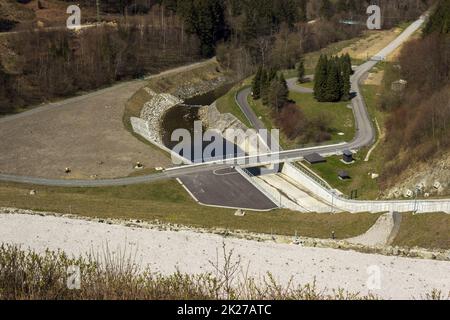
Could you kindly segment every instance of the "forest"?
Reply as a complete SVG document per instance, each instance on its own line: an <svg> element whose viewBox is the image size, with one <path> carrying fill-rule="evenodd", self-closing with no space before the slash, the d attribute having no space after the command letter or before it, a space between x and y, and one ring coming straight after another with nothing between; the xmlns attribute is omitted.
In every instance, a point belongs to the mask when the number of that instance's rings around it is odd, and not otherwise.
<svg viewBox="0 0 450 320"><path fill-rule="evenodd" d="M80 91L93 90L111 84L115 81L134 78L216 55L220 63L235 74L237 79L242 79L256 72L258 67L283 69L295 67L303 53L317 50L333 42L358 36L365 27L367 1L342 0L336 1L322 0L126 0L114 1L100 1L100 18L109 21L113 20L118 23L116 28L105 26L77 33L66 30L50 31L36 30L0 37L0 113L13 112L19 108L74 94ZM381 2L383 12L390 12L386 16L385 27L417 16L425 10L432 1L392 0ZM10 28L20 22L13 19L15 10L8 10L8 4L23 6L28 0L7 0L0 4L0 20ZM95 8L96 0L79 0L79 6ZM354 19L364 23L349 25L340 23L341 19Z"/></svg>
<svg viewBox="0 0 450 320"><path fill-rule="evenodd" d="M409 42L402 50L398 65L393 65L388 68L384 78L384 90L381 100L381 106L384 110L389 112L387 127L385 155L387 162L382 179L386 183L408 167L418 161L426 161L435 156L441 156L449 151L450 145L450 36L449 32L450 18L450 1L442 0L424 30L423 37ZM391 82L400 79L407 80L407 86L403 92L396 92L391 89Z"/></svg>

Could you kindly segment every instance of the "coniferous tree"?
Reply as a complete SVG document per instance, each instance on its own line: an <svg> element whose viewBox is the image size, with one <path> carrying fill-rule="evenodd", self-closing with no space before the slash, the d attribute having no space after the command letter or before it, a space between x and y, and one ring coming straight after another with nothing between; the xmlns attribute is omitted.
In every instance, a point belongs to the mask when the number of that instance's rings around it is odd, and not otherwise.
<svg viewBox="0 0 450 320"><path fill-rule="evenodd" d="M185 22L187 25L187 31L197 35L201 43L201 53L206 57L212 56L214 54L216 43L225 36L226 32L227 26L224 14L225 6L222 0L199 0L195 1L191 0L186 0L178 3L178 13L183 17Z"/></svg>
<svg viewBox="0 0 450 320"><path fill-rule="evenodd" d="M347 101L350 99L350 93L351 87L350 76L351 76L348 68L344 68L344 69L342 72L342 100Z"/></svg>
<svg viewBox="0 0 450 320"><path fill-rule="evenodd" d="M274 67L273 67L269 69L268 74L268 78L269 82L270 82L276 78L277 76L278 70Z"/></svg>
<svg viewBox="0 0 450 320"><path fill-rule="evenodd" d="M317 100L321 102L326 100L325 93L326 88L327 86L328 64L328 60L326 56L325 55L321 55L319 59L316 67L315 78L314 92L314 96Z"/></svg>
<svg viewBox="0 0 450 320"><path fill-rule="evenodd" d="M345 68L347 68L350 75L354 74L354 72L352 68L352 63L350 55L347 52L344 56L344 64Z"/></svg>
<svg viewBox="0 0 450 320"><path fill-rule="evenodd" d="M252 85L253 98L256 100L261 98L261 83L263 70L262 67L259 67L257 72L253 80Z"/></svg>
<svg viewBox="0 0 450 320"><path fill-rule="evenodd" d="M287 84L283 74L280 74L280 76L273 79L270 85L268 97L268 102L269 106L276 110L277 112L287 103L288 99L289 92Z"/></svg>
<svg viewBox="0 0 450 320"><path fill-rule="evenodd" d="M297 74L299 84L304 82L305 72L304 62L303 58L301 58L297 68Z"/></svg>
<svg viewBox="0 0 450 320"><path fill-rule="evenodd" d="M335 102L340 100L341 96L341 87L338 64L336 59L333 58L328 61L327 75L326 80L326 86L324 96L324 101L331 102Z"/></svg>
<svg viewBox="0 0 450 320"><path fill-rule="evenodd" d="M262 103L265 105L269 104L268 103L268 93L270 85L269 76L267 71L263 69L261 77L261 93Z"/></svg>
<svg viewBox="0 0 450 320"><path fill-rule="evenodd" d="M279 80L279 82L281 86L282 91L281 93L284 98L285 102L287 102L289 94L289 90L288 85L283 73L280 73Z"/></svg>
<svg viewBox="0 0 450 320"><path fill-rule="evenodd" d="M450 2L447 0L440 0L435 10L429 19L424 29L424 35L428 35L434 32L437 32L442 34L446 34L450 33Z"/></svg>
<svg viewBox="0 0 450 320"><path fill-rule="evenodd" d="M337 3L336 8L338 12L348 12L348 5L347 0L338 0Z"/></svg>
<svg viewBox="0 0 450 320"><path fill-rule="evenodd" d="M299 5L299 17L298 15L299 21L303 22L307 22L307 0L300 0Z"/></svg>

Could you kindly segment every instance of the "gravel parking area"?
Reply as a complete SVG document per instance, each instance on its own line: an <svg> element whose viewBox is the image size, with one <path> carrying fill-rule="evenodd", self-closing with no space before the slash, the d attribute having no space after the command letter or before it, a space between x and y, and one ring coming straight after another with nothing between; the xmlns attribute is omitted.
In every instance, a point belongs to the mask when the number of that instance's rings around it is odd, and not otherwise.
<svg viewBox="0 0 450 320"><path fill-rule="evenodd" d="M111 178L128 176L134 172L134 164L139 161L147 168L170 166L170 160L164 153L141 142L130 134L124 127L122 120L125 103L144 83L140 81L131 81L85 95L42 106L16 115L0 118L0 151L0 172L6 174L51 178L85 179L100 178ZM70 174L65 173L66 166L72 170Z"/></svg>

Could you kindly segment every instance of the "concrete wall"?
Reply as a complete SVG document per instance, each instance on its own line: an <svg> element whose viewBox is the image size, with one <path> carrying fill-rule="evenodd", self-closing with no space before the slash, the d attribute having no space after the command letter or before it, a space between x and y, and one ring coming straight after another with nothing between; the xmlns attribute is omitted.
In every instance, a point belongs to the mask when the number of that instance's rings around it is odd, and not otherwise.
<svg viewBox="0 0 450 320"><path fill-rule="evenodd" d="M338 208L343 211L355 213L364 212L372 212L374 213L396 211L394 212L414 212L421 213L442 212L450 214L450 200L425 200L385 201L367 201L349 200L341 198L330 191L324 188L311 178L302 172L293 165L287 162L283 167L282 172L287 175L312 192L324 201Z"/></svg>
<svg viewBox="0 0 450 320"><path fill-rule="evenodd" d="M217 130L226 139L230 141L230 139L227 139L226 132L228 130L240 130L246 133L250 129L233 115L228 113L220 113L214 103L210 106L201 107L199 114L200 118L209 130ZM270 152L265 142L260 139L259 134L257 137L259 141L249 139L248 135L241 135L243 136L233 141L237 146L247 154L253 155L266 153Z"/></svg>
<svg viewBox="0 0 450 320"><path fill-rule="evenodd" d="M154 139L154 136L149 127L149 122L139 118L131 117L130 119L133 130L136 134L138 134L151 143L161 149L169 153L173 157L185 164L191 164L193 163L189 160L173 152L168 148Z"/></svg>

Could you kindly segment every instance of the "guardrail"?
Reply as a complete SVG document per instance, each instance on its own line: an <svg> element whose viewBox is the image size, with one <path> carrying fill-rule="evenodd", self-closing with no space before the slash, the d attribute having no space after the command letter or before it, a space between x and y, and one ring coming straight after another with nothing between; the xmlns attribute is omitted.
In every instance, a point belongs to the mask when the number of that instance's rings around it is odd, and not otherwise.
<svg viewBox="0 0 450 320"><path fill-rule="evenodd" d="M296 168L300 170L311 178L316 182L326 189L328 190L332 190L333 188L324 180L319 176L303 165L301 163L297 162L293 162L293 164Z"/></svg>

